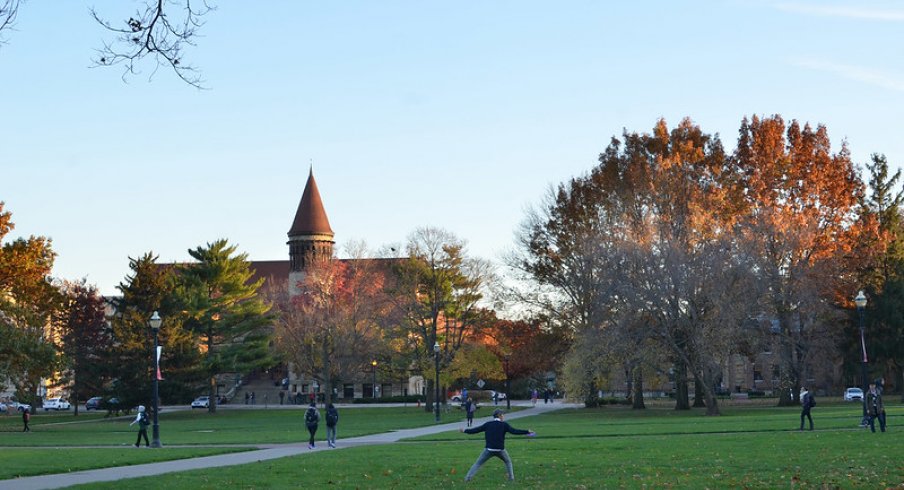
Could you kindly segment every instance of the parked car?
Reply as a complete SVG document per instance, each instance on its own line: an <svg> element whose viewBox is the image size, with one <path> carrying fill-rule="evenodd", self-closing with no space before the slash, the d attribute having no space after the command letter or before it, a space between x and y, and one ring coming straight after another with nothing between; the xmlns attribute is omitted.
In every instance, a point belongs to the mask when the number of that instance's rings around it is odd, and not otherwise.
<svg viewBox="0 0 904 490"><path fill-rule="evenodd" d="M863 401L863 389L855 387L850 387L845 390L844 397L844 401Z"/></svg>
<svg viewBox="0 0 904 490"><path fill-rule="evenodd" d="M20 403L16 401L12 401L8 403L8 410L15 409L20 412L31 411L31 405L29 404Z"/></svg>
<svg viewBox="0 0 904 490"><path fill-rule="evenodd" d="M494 392L492 390L490 394L491 398L492 398L494 394L497 396L497 400L505 400L507 396L506 395L505 393L499 392Z"/></svg>
<svg viewBox="0 0 904 490"><path fill-rule="evenodd" d="M61 410L69 410L71 407L70 403L66 400L60 397L55 397L46 399L43 403L43 407L45 411L54 410L58 411Z"/></svg>
<svg viewBox="0 0 904 490"><path fill-rule="evenodd" d="M7 406L4 402L0 402L0 413L6 413L8 412L8 408Z"/></svg>
<svg viewBox="0 0 904 490"><path fill-rule="evenodd" d="M86 411L91 410L98 410L102 408L103 398L99 396L89 398L85 404Z"/></svg>
<svg viewBox="0 0 904 490"><path fill-rule="evenodd" d="M198 408L209 408L209 396L198 396L195 400L191 402L191 409Z"/></svg>

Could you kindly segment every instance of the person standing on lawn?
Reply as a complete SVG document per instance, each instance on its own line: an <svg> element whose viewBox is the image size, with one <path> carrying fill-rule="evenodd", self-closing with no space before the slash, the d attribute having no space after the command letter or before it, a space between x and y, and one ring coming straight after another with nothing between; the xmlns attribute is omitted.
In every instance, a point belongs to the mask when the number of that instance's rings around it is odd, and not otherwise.
<svg viewBox="0 0 904 490"><path fill-rule="evenodd" d="M305 413L305 424L310 434L309 445L309 449L315 449L315 435L318 428L320 417L319 412L316 407L316 404L312 402L309 406Z"/></svg>
<svg viewBox="0 0 904 490"><path fill-rule="evenodd" d="M809 421L809 430L814 430L813 420L811 414L811 408L815 406L815 399L811 393L806 388L802 387L801 401L802 409L800 417L800 431L804 431L804 422L805 416Z"/></svg>
<svg viewBox="0 0 904 490"><path fill-rule="evenodd" d="M879 420L881 433L886 431L886 414L880 391L875 383L870 383L869 391L866 395L867 410L869 417L869 425L872 432L875 432L875 419Z"/></svg>
<svg viewBox="0 0 904 490"><path fill-rule="evenodd" d="M338 411L332 403L330 403L327 408L326 416L327 434L327 443L330 448L336 448L336 426L339 419L339 415Z"/></svg>
<svg viewBox="0 0 904 490"><path fill-rule="evenodd" d="M512 462L504 446L506 433L510 433L518 435L522 435L535 436L534 432L530 430L523 430L515 429L504 420L504 412L500 409L496 409L493 414L494 419L478 427L466 429L460 428L460 432L469 434L473 434L481 432L485 432L485 448L476 461L472 466L465 477L465 481L470 481L482 465L491 457L498 457L505 463L509 480L514 482L514 475Z"/></svg>
<svg viewBox="0 0 904 490"><path fill-rule="evenodd" d="M143 437L146 447L149 447L149 442L147 434L147 428L150 424L144 405L140 405L135 420L129 424L130 427L138 422L139 429L135 447L140 447L140 443Z"/></svg>

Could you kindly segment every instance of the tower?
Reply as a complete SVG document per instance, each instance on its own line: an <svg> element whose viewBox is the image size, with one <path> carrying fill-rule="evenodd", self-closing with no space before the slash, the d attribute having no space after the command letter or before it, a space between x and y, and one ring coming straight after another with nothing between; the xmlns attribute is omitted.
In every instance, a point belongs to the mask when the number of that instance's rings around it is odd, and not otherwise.
<svg viewBox="0 0 904 490"><path fill-rule="evenodd" d="M289 280L289 290L291 295L298 294L298 283L303 280L309 267L317 262L332 259L334 240L334 234L331 228L311 169L307 182L292 225L288 233L288 239L290 261Z"/></svg>

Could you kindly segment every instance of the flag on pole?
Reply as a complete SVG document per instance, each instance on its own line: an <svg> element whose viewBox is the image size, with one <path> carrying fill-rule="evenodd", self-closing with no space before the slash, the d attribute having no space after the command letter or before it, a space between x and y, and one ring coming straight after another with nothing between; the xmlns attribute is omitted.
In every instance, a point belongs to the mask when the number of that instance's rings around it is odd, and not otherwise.
<svg viewBox="0 0 904 490"><path fill-rule="evenodd" d="M163 380L160 368L160 361L162 350L162 346L158 346L157 348L156 355L156 374L157 380Z"/></svg>

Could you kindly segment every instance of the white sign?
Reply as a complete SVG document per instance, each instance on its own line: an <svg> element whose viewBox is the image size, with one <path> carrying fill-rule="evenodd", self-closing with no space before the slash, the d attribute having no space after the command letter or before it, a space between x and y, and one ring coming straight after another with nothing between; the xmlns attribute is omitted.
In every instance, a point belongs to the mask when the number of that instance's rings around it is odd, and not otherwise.
<svg viewBox="0 0 904 490"><path fill-rule="evenodd" d="M482 379L479 379L476 384L477 384L478 388L482 389L484 387L485 383Z"/></svg>

